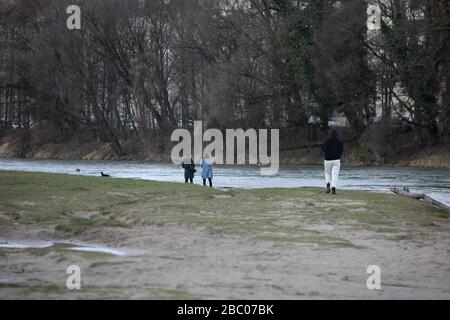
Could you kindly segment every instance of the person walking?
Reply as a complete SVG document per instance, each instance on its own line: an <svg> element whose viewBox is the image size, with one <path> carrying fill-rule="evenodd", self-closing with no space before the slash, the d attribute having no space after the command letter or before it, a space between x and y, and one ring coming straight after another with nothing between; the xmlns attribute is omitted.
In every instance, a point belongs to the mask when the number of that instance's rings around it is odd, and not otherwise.
<svg viewBox="0 0 450 320"><path fill-rule="evenodd" d="M184 172L185 182L186 183L190 182L191 184L193 183L194 175L197 170L195 168L195 164L192 158L191 157L187 157L182 163L182 167L184 168Z"/></svg>
<svg viewBox="0 0 450 320"><path fill-rule="evenodd" d="M343 152L343 144L340 139L338 132L334 129L330 129L327 140L322 144L322 150L324 154L325 161L324 162L325 177L327 185L326 188L326 193L336 194L336 190L338 183L339 176L341 164L341 159Z"/></svg>
<svg viewBox="0 0 450 320"><path fill-rule="evenodd" d="M212 189L213 185L212 183L213 175L213 170L212 168L213 162L210 158L208 154L205 154L201 164L201 176L203 180L203 185L206 186L206 180L210 181L209 182L209 185Z"/></svg>

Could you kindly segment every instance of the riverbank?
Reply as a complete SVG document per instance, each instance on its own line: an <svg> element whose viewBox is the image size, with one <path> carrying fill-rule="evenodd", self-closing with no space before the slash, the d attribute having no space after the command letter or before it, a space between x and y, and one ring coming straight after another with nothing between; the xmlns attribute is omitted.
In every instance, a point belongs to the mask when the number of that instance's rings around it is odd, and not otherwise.
<svg viewBox="0 0 450 320"><path fill-rule="evenodd" d="M77 139L49 142L50 138L38 132L35 139L34 134L24 129L19 133L15 132L3 135L0 139L0 158L17 158L39 160L120 160L163 162L171 162L170 155L170 148L163 152L156 152L149 147L145 148L137 146L135 140L124 143L125 156L119 157L108 144L96 141L85 141ZM406 138L402 139L407 141L397 148L390 145L385 146L381 143L372 144L361 141L346 142L343 160L343 164L349 166L375 166L379 167L388 166L437 169L450 169L450 145L443 145L418 148L405 145L410 141ZM323 165L323 159L322 150L318 147L284 150L280 150L280 165Z"/></svg>
<svg viewBox="0 0 450 320"><path fill-rule="evenodd" d="M59 247L20 249L0 248L0 298L205 298L288 299L317 298L450 298L449 267L450 224L447 213L422 202L390 195L353 191L342 191L335 197L324 194L322 189L306 188L299 189L219 190L183 184L34 173L0 172L0 241L41 240L92 243L139 253L135 255L117 256L101 253L66 251ZM82 272L83 290L72 292L65 288L66 268L72 264L80 265ZM374 263L382 268L382 291L369 291L366 287L366 268Z"/></svg>
<svg viewBox="0 0 450 320"><path fill-rule="evenodd" d="M387 167L402 167L434 169L450 169L450 146L440 146L428 147L412 151L400 153L381 159L373 154L356 143L351 143L346 145L345 153L342 161L344 165L351 166L364 166ZM317 147L315 148L309 148L283 151L280 153L281 165L319 165L323 164L323 157L321 149Z"/></svg>

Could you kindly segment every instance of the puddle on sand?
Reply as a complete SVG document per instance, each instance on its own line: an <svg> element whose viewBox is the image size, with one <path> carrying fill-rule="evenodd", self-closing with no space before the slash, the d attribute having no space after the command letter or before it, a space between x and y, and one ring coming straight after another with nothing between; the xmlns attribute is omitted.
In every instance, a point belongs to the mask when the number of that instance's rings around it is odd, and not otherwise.
<svg viewBox="0 0 450 320"><path fill-rule="evenodd" d="M115 249L108 248L102 247L71 247L66 249L76 251L89 252L102 253L114 255L119 256L126 256L127 254L123 251Z"/></svg>
<svg viewBox="0 0 450 320"><path fill-rule="evenodd" d="M127 256L128 254L126 251L94 245L78 243L67 242L47 241L40 241L31 240L27 241L0 241L0 248L9 249L45 249L57 246L60 248L67 250L76 251L98 253L103 253L118 256Z"/></svg>
<svg viewBox="0 0 450 320"><path fill-rule="evenodd" d="M54 245L54 243L43 241L20 241L16 242L4 241L0 241L0 248L11 249L43 249L48 248Z"/></svg>

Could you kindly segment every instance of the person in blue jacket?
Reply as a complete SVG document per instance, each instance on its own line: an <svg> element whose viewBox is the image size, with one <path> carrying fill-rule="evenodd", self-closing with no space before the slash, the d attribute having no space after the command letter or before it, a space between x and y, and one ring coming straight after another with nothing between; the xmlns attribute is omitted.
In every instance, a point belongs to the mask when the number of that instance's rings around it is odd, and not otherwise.
<svg viewBox="0 0 450 320"><path fill-rule="evenodd" d="M209 182L209 185L212 189L213 185L212 183L213 177L213 170L212 168L213 162L210 158L208 154L205 154L201 164L201 176L203 180L203 185L206 186L206 180L210 181Z"/></svg>

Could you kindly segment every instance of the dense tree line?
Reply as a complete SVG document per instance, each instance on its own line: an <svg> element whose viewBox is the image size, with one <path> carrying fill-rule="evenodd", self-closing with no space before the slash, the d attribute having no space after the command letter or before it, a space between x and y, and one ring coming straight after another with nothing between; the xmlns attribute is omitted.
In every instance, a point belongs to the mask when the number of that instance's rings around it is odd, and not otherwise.
<svg viewBox="0 0 450 320"><path fill-rule="evenodd" d="M81 135L109 143L118 155L126 153L122 144L129 139L162 151L171 131L178 127L190 128L195 120L203 120L205 128L283 128L287 135L310 132L312 126L327 131L331 116L336 113L344 114L357 137L379 120L387 126L395 122L415 127L425 143L442 142L449 138L450 118L449 95L450 9L447 0L389 0L369 1L378 4L383 16L380 31L370 34L367 29L367 2L359 0L336 1L330 0L188 0L1 0L0 6L0 126L5 129L26 128L41 123L55 127L63 138ZM66 26L66 7L72 4L78 4L82 11L82 30L68 30ZM375 118L377 105L382 109L382 119ZM312 136L305 134L310 143Z"/></svg>

